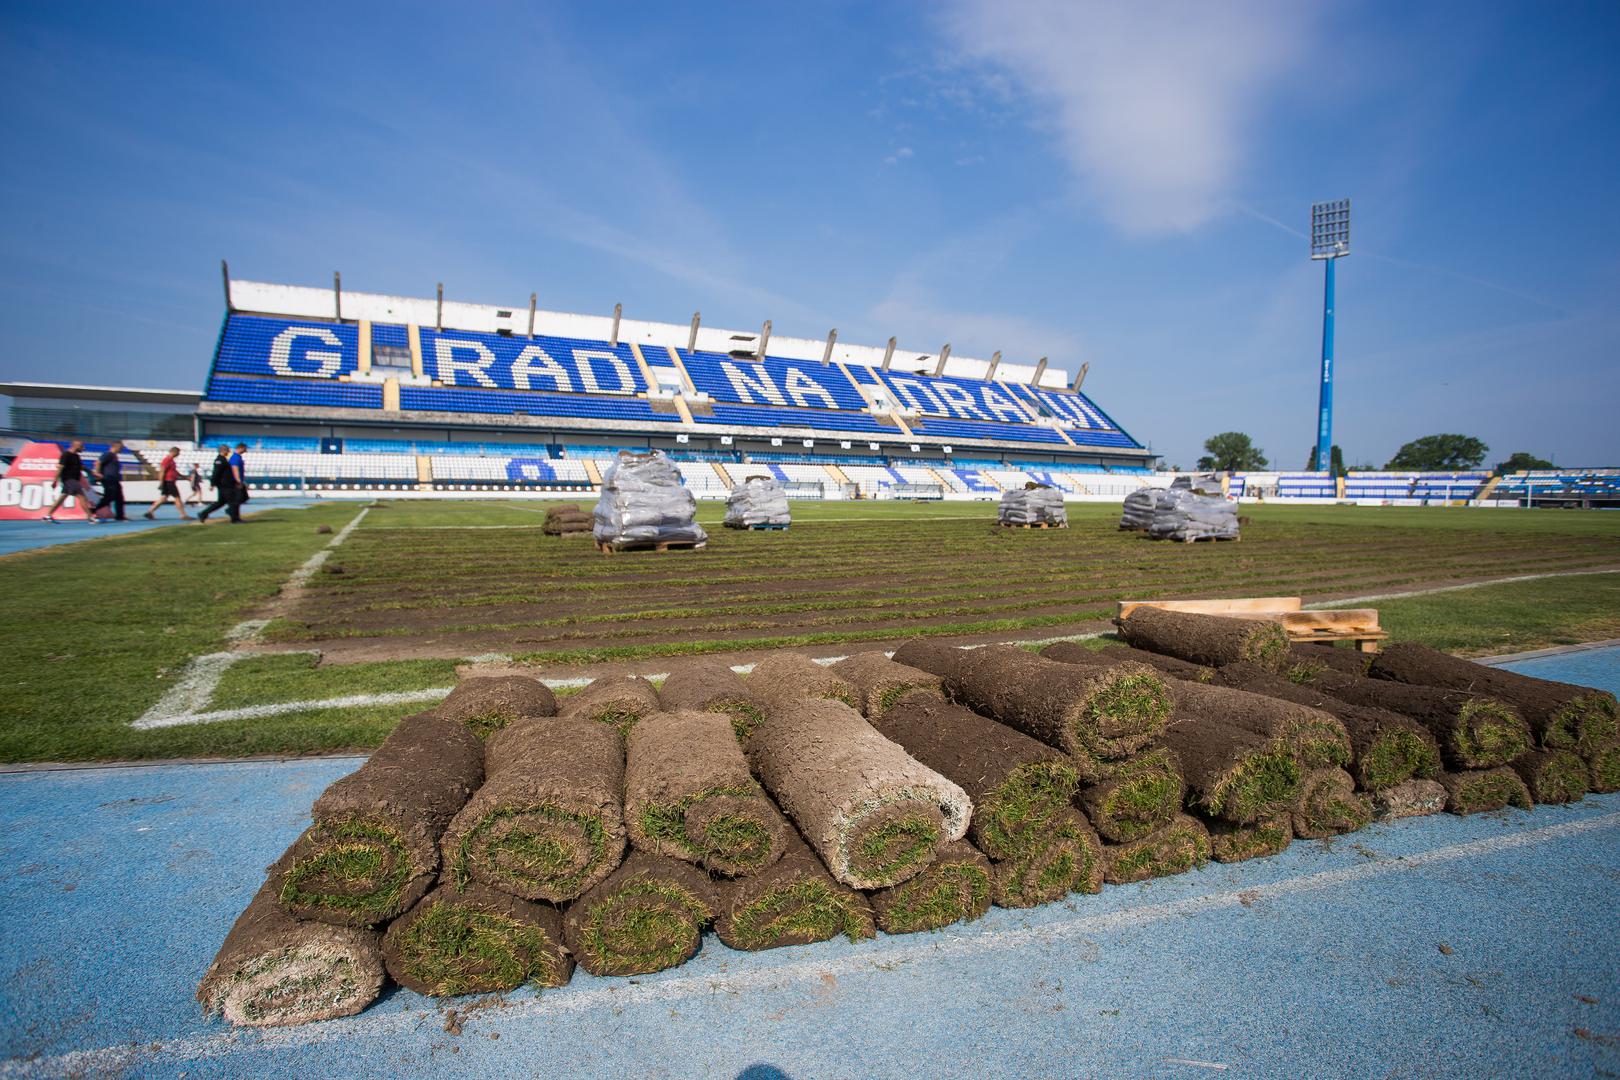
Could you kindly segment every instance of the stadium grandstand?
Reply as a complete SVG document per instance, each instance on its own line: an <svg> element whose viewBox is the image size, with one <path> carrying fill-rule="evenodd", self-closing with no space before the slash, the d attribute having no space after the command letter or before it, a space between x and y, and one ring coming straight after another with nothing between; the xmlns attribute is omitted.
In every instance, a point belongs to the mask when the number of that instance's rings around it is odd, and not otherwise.
<svg viewBox="0 0 1620 1080"><path fill-rule="evenodd" d="M423 494L589 493L619 449L664 449L699 498L723 498L745 475L773 474L793 497L988 500L1030 483L1050 485L1072 500L1117 501L1143 485L1166 485L1172 476L1152 469L1157 458L1080 389L1082 380L1044 360L1031 365L898 349L893 339L884 347L772 336L768 322L757 333L675 324L552 312L450 301L232 280L226 275L226 311L202 391L0 383L10 402L6 456L33 439L83 438L94 449L119 436L130 446L131 468L149 468L169 445L182 445L182 466L206 465L221 440L249 445L251 487L264 494L386 491ZM1556 470L1497 479L1484 472L1238 473L1222 479L1230 496L1250 501L1429 505L1476 501L1581 506L1617 505L1620 486L1615 470Z"/></svg>

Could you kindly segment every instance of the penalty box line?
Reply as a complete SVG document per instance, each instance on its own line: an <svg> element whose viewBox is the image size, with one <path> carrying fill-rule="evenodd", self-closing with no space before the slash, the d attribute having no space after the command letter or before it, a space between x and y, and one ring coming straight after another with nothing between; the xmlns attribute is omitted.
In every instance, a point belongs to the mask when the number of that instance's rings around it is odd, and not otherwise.
<svg viewBox="0 0 1620 1080"><path fill-rule="evenodd" d="M174 684L151 709L131 723L131 727L141 730L202 722L195 717L211 715L206 712L215 691L228 668L248 654L236 651L224 651L193 658ZM305 585L336 549L354 532L374 504L368 504L334 535L331 540L295 570L277 591L279 597ZM226 630L226 639L235 645L252 643L269 623L268 619L248 619ZM311 654L313 650L288 650L284 655Z"/></svg>

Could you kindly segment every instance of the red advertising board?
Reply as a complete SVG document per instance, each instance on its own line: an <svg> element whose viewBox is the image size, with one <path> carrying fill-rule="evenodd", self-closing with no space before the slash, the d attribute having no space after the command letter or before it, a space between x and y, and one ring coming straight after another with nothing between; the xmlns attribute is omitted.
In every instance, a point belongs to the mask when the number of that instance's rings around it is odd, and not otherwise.
<svg viewBox="0 0 1620 1080"><path fill-rule="evenodd" d="M58 445L51 442L35 442L27 445L19 452L0 483L0 520L37 520L42 519L60 494L60 489L53 483L60 453ZM65 501L55 516L64 520L84 521L85 517L74 499ZM110 510L103 509L101 517L110 516Z"/></svg>

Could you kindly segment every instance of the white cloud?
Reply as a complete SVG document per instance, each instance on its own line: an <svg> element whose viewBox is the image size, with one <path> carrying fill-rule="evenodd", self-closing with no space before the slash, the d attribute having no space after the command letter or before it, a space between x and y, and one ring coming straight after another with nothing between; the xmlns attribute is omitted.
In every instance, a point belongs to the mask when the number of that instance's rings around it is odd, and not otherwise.
<svg viewBox="0 0 1620 1080"><path fill-rule="evenodd" d="M1248 131L1280 77L1306 56L1315 5L1278 0L1227 0L1217 3L1164 0L960 0L946 19L947 34L966 55L1006 74L1047 108L1063 156L1112 222L1136 232L1188 231L1221 212L1226 190L1241 166Z"/></svg>
<svg viewBox="0 0 1620 1080"><path fill-rule="evenodd" d="M912 148L908 147L901 147L884 158L884 164L892 166L903 160L908 159L914 156L914 152Z"/></svg>

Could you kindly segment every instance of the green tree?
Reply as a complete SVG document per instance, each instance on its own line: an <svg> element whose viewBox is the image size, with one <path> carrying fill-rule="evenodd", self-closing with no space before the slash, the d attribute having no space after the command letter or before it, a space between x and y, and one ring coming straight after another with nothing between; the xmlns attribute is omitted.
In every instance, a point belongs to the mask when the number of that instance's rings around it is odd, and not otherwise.
<svg viewBox="0 0 1620 1080"><path fill-rule="evenodd" d="M1331 447L1330 459L1332 475L1341 476L1345 474L1344 460L1341 448L1336 444ZM1313 446L1310 451L1308 462L1305 471L1310 472L1317 471L1318 448Z"/></svg>
<svg viewBox="0 0 1620 1080"><path fill-rule="evenodd" d="M1487 445L1477 438L1458 434L1437 434L1423 437L1404 444L1387 464L1385 469L1405 469L1423 471L1452 471L1476 467L1483 461L1488 451Z"/></svg>
<svg viewBox="0 0 1620 1080"><path fill-rule="evenodd" d="M1555 467L1552 462L1540 458L1528 452L1520 451L1512 454L1507 460L1497 464L1493 470L1495 474L1500 475L1515 472L1539 469L1550 469Z"/></svg>
<svg viewBox="0 0 1620 1080"><path fill-rule="evenodd" d="M1254 446L1249 435L1239 432L1224 432L1211 437L1204 444L1206 455L1198 459L1197 468L1204 471L1249 471L1266 469L1269 463L1262 450Z"/></svg>

